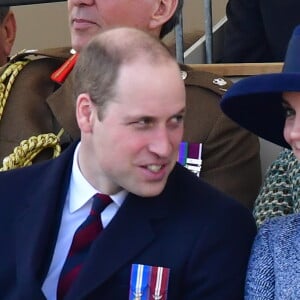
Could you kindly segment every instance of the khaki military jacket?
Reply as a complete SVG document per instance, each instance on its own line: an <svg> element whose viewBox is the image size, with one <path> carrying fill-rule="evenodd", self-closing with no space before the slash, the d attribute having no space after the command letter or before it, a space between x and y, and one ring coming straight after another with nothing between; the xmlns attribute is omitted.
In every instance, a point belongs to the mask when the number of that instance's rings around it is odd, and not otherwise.
<svg viewBox="0 0 300 300"><path fill-rule="evenodd" d="M207 72L200 72L186 66L181 66L182 72L186 87L187 97L187 107L184 136L184 141L192 143L202 143L202 166L200 174L201 178L251 208L256 197L261 183L261 175L259 151L259 143L256 136L241 128L222 113L219 104L220 98L231 83L228 80ZM80 138L80 132L75 119L75 101L72 95L72 78L71 74L66 78L63 84L56 83L50 79L51 74L61 66L66 59L70 57L70 49L64 48L57 48L34 53L24 53L13 58L9 64L0 69L0 76L3 76L10 65L17 61L31 59L29 63L18 73L13 82L6 101L0 122L0 161L12 152L14 148L19 145L22 140L44 133L58 133L63 127L64 133L59 141L63 148L72 141ZM50 153L44 150L35 161L50 158ZM8 86L8 79L4 79L4 84Z"/></svg>

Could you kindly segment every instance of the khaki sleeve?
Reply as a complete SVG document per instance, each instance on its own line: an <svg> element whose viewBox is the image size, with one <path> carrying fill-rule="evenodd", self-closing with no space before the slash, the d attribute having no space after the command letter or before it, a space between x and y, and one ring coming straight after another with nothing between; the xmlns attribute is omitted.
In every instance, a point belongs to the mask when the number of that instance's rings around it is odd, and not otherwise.
<svg viewBox="0 0 300 300"><path fill-rule="evenodd" d="M190 142L199 143L203 143L201 178L242 203L248 208L252 209L261 184L261 172L259 146L259 141L256 136L245 130L225 116L220 107L219 103L222 95L231 84L229 80L210 73L185 69L186 74L187 110L185 124L184 140Z"/></svg>

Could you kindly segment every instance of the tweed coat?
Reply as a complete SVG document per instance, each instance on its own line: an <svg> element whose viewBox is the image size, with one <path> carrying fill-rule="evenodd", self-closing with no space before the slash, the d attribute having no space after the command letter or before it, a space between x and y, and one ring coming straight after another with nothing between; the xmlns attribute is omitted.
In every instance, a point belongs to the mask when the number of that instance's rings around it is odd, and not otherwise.
<svg viewBox="0 0 300 300"><path fill-rule="evenodd" d="M254 243L249 263L246 282L245 297L246 300L296 300L300 299L300 219L300 213L282 217L275 217L265 222L261 227Z"/></svg>
<svg viewBox="0 0 300 300"><path fill-rule="evenodd" d="M256 200L253 212L258 226L261 226L265 220L277 216L282 216L300 212L300 163L291 149L283 149L279 154L276 160L272 163L268 169L260 192Z"/></svg>
<svg viewBox="0 0 300 300"><path fill-rule="evenodd" d="M73 284L65 300L129 300L131 269L133 264L164 267L170 270L167 294L169 300L218 300L222 299L243 300L245 276L252 243L256 233L255 223L251 212L235 201L205 183L183 167L177 164L169 177L165 187L160 195L145 198L129 193L117 213L98 238L94 242L77 280ZM67 148L58 158L24 168L0 173L0 184L1 196L8 201L1 201L0 218L0 238L2 242L0 249L0 300L46 300L41 288L48 273L56 242L62 213L70 181L75 144Z"/></svg>
<svg viewBox="0 0 300 300"><path fill-rule="evenodd" d="M186 66L183 66L187 96L187 109L184 136L184 141L203 144L201 178L251 208L257 195L261 182L261 176L258 138L240 127L224 115L219 106L220 97L231 84L229 80L221 80L214 74L194 70ZM57 134L62 127L66 131L61 140L63 148L72 141L78 139L80 134L75 117L75 102L72 95L72 78L71 73L61 86L50 79L51 74L70 56L70 48L58 48L34 53L34 59L26 65L16 78L9 95L0 124L0 160L12 152L14 147L18 145L23 140L35 135L52 132ZM28 57L31 53L24 53L12 59L11 63ZM49 153L43 153L43 159L49 157ZM219 85L220 81L225 84Z"/></svg>

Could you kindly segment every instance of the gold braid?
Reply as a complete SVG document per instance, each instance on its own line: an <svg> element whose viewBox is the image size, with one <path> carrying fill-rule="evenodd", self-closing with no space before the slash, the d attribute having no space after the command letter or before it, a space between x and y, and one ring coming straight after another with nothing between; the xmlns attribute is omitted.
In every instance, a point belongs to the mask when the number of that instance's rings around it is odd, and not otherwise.
<svg viewBox="0 0 300 300"><path fill-rule="evenodd" d="M42 134L35 136L30 137L28 140L23 140L19 146L15 147L12 153L3 159L3 165L0 171L4 171L14 169L31 165L34 158L42 151L47 148L53 148L53 158L59 156L61 152L60 142L60 138L65 130L61 129L57 136L54 133ZM8 66L0 77L0 121L3 115L5 105L9 95L9 93L16 78L19 73L26 65L31 60L25 60L23 61L18 61L13 63ZM9 78L6 86L4 83L7 79Z"/></svg>
<svg viewBox="0 0 300 300"><path fill-rule="evenodd" d="M19 61L12 64L8 66L0 77L0 121L2 118L4 109L9 93L16 78L16 77L19 73L29 61L30 60L25 60L27 61ZM5 80L9 77L8 83L6 85L4 84Z"/></svg>
<svg viewBox="0 0 300 300"><path fill-rule="evenodd" d="M62 128L57 136L52 133L45 134L41 134L37 136L33 136L28 139L21 142L19 146L15 147L12 153L3 159L3 166L0 171L5 171L31 165L34 158L42 151L47 148L53 148L53 158L60 155L61 149L59 142L64 130Z"/></svg>

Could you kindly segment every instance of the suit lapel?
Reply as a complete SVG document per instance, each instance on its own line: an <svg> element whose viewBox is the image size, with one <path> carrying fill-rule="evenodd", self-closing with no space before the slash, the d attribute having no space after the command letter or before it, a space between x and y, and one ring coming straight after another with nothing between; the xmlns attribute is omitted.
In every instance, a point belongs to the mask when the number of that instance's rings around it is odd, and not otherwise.
<svg viewBox="0 0 300 300"><path fill-rule="evenodd" d="M42 194L36 194L35 197L40 199L41 204L28 208L18 221L16 232L17 232L16 257L18 268L18 275L19 281L23 281L22 288L27 289L22 291L22 295L30 295L35 290L41 292L42 279L48 266L51 255L49 250L53 248L53 241L55 241L55 230L49 230L57 227L55 214L54 214L56 202L53 197L51 205L49 199L49 198ZM49 195L53 195L48 189ZM46 203L43 206L42 203Z"/></svg>
<svg viewBox="0 0 300 300"><path fill-rule="evenodd" d="M42 185L37 189L28 190L24 198L30 199L26 208L22 211L17 219L16 226L16 258L18 267L17 274L18 280L23 288L23 296L28 295L34 295L33 290L41 292L41 286L47 273L55 244L59 226L63 204L67 192L72 163L73 146L57 159L32 168L32 177L41 176L41 174L47 174L42 181Z"/></svg>
<svg viewBox="0 0 300 300"><path fill-rule="evenodd" d="M143 199L133 195L129 195L115 217L107 227L101 234L100 238L94 244L87 262L82 270L77 282L81 284L72 286L67 298L69 300L82 299L93 290L99 287L122 267L127 264L151 243L156 238L156 230L154 230L153 223L156 227L167 216L168 212L167 206L163 196L156 197L152 199Z"/></svg>

